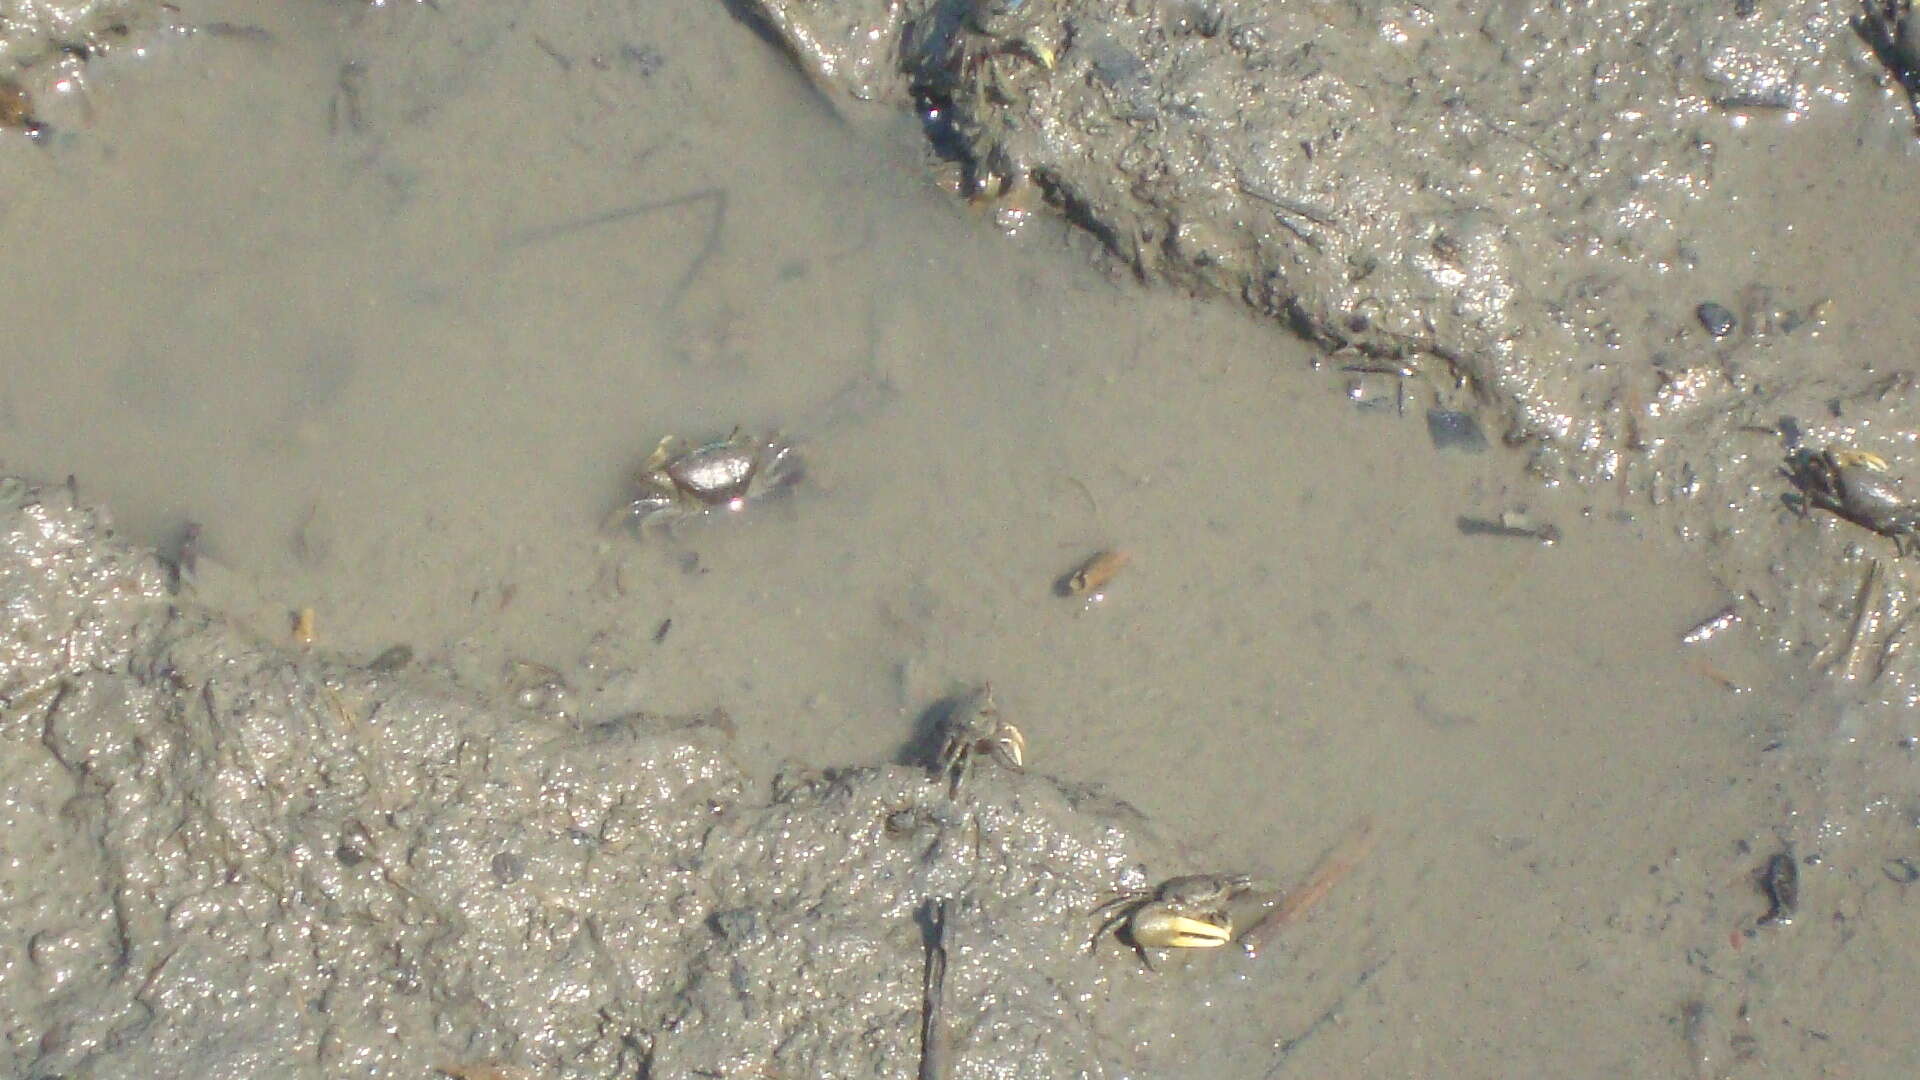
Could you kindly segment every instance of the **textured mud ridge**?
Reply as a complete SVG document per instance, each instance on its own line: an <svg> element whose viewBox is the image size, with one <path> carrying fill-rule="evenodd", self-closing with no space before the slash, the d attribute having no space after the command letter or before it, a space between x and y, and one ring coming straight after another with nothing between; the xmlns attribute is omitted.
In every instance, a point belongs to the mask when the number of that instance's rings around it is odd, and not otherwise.
<svg viewBox="0 0 1920 1080"><path fill-rule="evenodd" d="M0 10L0 67L10 74L41 67L61 57L107 47L106 43L126 37L132 31L132 24L156 13L152 5L106 0L49 3L44 0L16 0Z"/></svg>
<svg viewBox="0 0 1920 1080"><path fill-rule="evenodd" d="M176 604L159 561L110 540L100 513L76 506L66 488L35 490L8 480L0 510L0 737L7 741L4 814L10 856L0 881L0 923L15 929L0 976L0 1018L7 1075L157 1076L427 1075L435 1067L493 1064L554 1076L755 1076L778 1057L781 1076L913 1075L919 1059L926 900L949 898L947 1015L957 1037L955 1077L1099 1076L1112 1060L1150 1064L1155 1003L1116 992L1140 977L1131 953L1087 954L1088 909L1118 888L1139 887L1166 856L1129 811L1040 777L984 774L955 800L919 770L890 767L782 775L765 791L728 761L724 731L636 715L574 725L264 648L213 614Z"/></svg>
<svg viewBox="0 0 1920 1080"><path fill-rule="evenodd" d="M1467 379L1511 415L1513 438L1545 438L1585 475L1604 475L1632 436L1615 402L1625 387L1622 357L1652 354L1692 316L1663 283L1688 259L1678 248L1704 221L1717 132L1731 107L1795 108L1832 91L1818 57L1847 26L1838 6L1811 2L1742 18L1738 5L1423 8L1389 2L1337 5L1066 2L898 4L769 0L768 16L812 67L853 95L905 103L914 89L945 106L981 182L990 189L1032 181L1144 274L1239 297L1331 346L1352 346Z"/></svg>
<svg viewBox="0 0 1920 1080"><path fill-rule="evenodd" d="M1781 463L1794 447L1862 446L1915 473L1911 363L1822 337L1832 282L1784 281L1741 246L1740 230L1771 227L1794 207L1729 212L1743 193L1727 181L1721 148L1742 126L1896 92L1855 11L1824 2L1461 6L1225 2L761 0L759 12L833 97L920 107L978 195L1015 202L1033 190L1142 276L1240 300L1360 364L1397 372L1447 408L1474 408L1546 478L1608 483L1635 504L1670 505L1662 519L1710 542L1738 611L1785 647L1819 660L1862 647L1851 631L1863 567L1894 548L1853 525L1795 515ZM1912 700L1914 680L1897 648L1874 639L1873 693L1890 702ZM1904 566L1881 571L1866 626L1885 629L1911 608ZM1891 156L1833 164L1826 177L1889 167ZM1830 223L1812 218L1787 224L1816 235Z"/></svg>

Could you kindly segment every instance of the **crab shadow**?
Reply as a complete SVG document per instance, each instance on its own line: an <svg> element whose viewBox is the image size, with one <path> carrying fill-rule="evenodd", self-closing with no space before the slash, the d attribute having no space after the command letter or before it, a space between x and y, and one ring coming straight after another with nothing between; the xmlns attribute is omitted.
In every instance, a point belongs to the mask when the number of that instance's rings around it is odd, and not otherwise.
<svg viewBox="0 0 1920 1080"><path fill-rule="evenodd" d="M950 693L935 701L914 718L908 736L895 751L892 760L894 764L933 770L939 761L946 742L946 731L959 710L967 704L970 694L963 690Z"/></svg>

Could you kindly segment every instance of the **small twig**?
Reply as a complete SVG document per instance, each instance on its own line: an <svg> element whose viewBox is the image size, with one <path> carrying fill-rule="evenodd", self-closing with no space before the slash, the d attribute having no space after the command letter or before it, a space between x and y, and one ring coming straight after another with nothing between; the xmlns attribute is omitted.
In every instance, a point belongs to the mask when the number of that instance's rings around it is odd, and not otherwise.
<svg viewBox="0 0 1920 1080"><path fill-rule="evenodd" d="M1566 174L1572 171L1569 165L1543 148L1531 138L1512 130L1515 125L1508 121L1491 117L1472 108L1462 98L1456 97L1443 102L1444 106L1456 109L1494 134L1507 138L1535 154L1553 171Z"/></svg>
<svg viewBox="0 0 1920 1080"><path fill-rule="evenodd" d="M1331 213L1301 201L1283 197L1257 188L1242 179L1237 185L1238 190L1244 194L1277 209L1306 219L1316 224L1331 227L1336 219Z"/></svg>
<svg viewBox="0 0 1920 1080"><path fill-rule="evenodd" d="M1868 637L1877 629L1878 617L1869 622L1869 611L1878 606L1876 600L1880 563L1879 559L1870 559L1861 579L1854 603L1855 608L1843 647L1821 667L1823 671L1832 671L1838 664L1840 677L1850 681L1856 677L1858 656L1864 631Z"/></svg>
<svg viewBox="0 0 1920 1080"><path fill-rule="evenodd" d="M526 229L510 236L505 245L510 248L519 248L549 241L589 229L659 212L705 203L711 205L711 215L706 235L698 251L671 291L669 303L678 301L717 249L724 224L728 202L727 191L713 186L678 196L644 202L603 212L574 220Z"/></svg>
<svg viewBox="0 0 1920 1080"><path fill-rule="evenodd" d="M1276 1048L1276 1057L1272 1066L1265 1075L1265 1080L1273 1080L1282 1073L1291 1054L1327 1024L1333 1021L1345 1007L1353 992L1361 988L1393 959L1395 954L1390 953L1363 970L1348 989L1301 1032L1282 1041Z"/></svg>
<svg viewBox="0 0 1920 1080"><path fill-rule="evenodd" d="M929 900L924 910L930 927L923 986L923 1016L921 1054L918 1080L945 1080L950 1075L952 1062L951 1047L943 1013L944 983L948 958L946 947L947 917L947 900Z"/></svg>
<svg viewBox="0 0 1920 1080"><path fill-rule="evenodd" d="M1328 228L1333 227L1333 218L1324 212L1304 204L1267 193L1242 182L1237 189L1249 197L1266 204L1273 209L1275 221L1316 251L1322 250L1321 238L1313 231L1297 223L1289 214Z"/></svg>
<svg viewBox="0 0 1920 1080"><path fill-rule="evenodd" d="M458 1080L531 1080L536 1074L530 1070L496 1061L486 1061L465 1064L457 1063L439 1064L432 1066L433 1071Z"/></svg>
<svg viewBox="0 0 1920 1080"><path fill-rule="evenodd" d="M1920 608L1915 608L1891 627L1881 648L1872 681L1877 681L1884 676L1887 670L1904 649L1903 640L1916 615L1920 613Z"/></svg>
<svg viewBox="0 0 1920 1080"><path fill-rule="evenodd" d="M1505 521L1462 515L1456 521L1457 528L1464 536L1486 536L1533 540L1549 546L1557 543L1561 537L1559 529L1551 524L1515 525Z"/></svg>
<svg viewBox="0 0 1920 1080"><path fill-rule="evenodd" d="M184 946L176 946L157 962L149 971L136 991L133 996L135 1000L143 1001L152 990L162 972L179 953Z"/></svg>
<svg viewBox="0 0 1920 1080"><path fill-rule="evenodd" d="M1369 852L1374 842L1374 825L1371 819L1363 817L1320 861L1302 885L1240 936L1239 943L1248 956L1257 956L1270 938L1302 919L1342 880L1350 874Z"/></svg>
<svg viewBox="0 0 1920 1080"><path fill-rule="evenodd" d="M1680 640L1683 644L1692 645L1703 643L1737 623L1741 617L1736 604L1728 604L1712 615L1697 623L1681 634Z"/></svg>
<svg viewBox="0 0 1920 1080"><path fill-rule="evenodd" d="M341 65L336 82L336 89L329 106L328 133L337 133L344 130L362 134L370 127L363 97L366 87L366 67L358 61L349 61Z"/></svg>

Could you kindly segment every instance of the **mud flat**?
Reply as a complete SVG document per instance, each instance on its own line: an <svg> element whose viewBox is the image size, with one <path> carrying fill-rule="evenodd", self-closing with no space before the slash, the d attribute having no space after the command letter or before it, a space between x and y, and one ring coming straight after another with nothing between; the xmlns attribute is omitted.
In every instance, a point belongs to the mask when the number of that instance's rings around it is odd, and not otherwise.
<svg viewBox="0 0 1920 1080"><path fill-rule="evenodd" d="M8 1073L25 1076L520 1075L913 1075L919 1067L928 901L946 903L944 1025L965 1035L966 1075L1090 1076L1153 1039L1121 968L1090 950L1087 912L1114 894L1149 886L1148 865L1173 860L1131 809L1040 777L981 770L957 791L911 767L794 770L757 784L729 760L724 720L631 715L571 728L481 703L414 678L296 659L169 595L163 564L105 538L101 513L9 478L0 489L7 805L6 926L20 934L5 984Z"/></svg>
<svg viewBox="0 0 1920 1080"><path fill-rule="evenodd" d="M1903 259L1875 238L1916 195L1912 19L1902 8L1822 3L1438 7L1389 2L1328 5L1234 2L759 0L754 10L851 117L885 106L916 109L972 196L1001 202L1008 222L1044 203L1088 231L1127 273L1242 302L1324 346L1335 366L1387 369L1419 384L1422 403L1473 409L1547 481L1618 485L1709 546L1744 614L1793 652L1872 652L1847 662L1877 701L1912 705L1920 691L1901 627L1915 608L1914 580L1883 538L1794 520L1785 459L1796 448L1854 447L1879 454L1898 472L1916 472L1914 308L1903 287ZM1859 580L1869 560L1881 564L1871 589Z"/></svg>
<svg viewBox="0 0 1920 1080"><path fill-rule="evenodd" d="M1911 469L1902 359L1913 334L1893 207L1912 206L1910 118L1881 61L1827 8L1560 14L1511 10L1470 33L1427 9L1167 8L897 9L934 32L809 85L759 32L717 4L185 5L94 23L81 7L30 6L0 158L12 338L0 367L0 468L9 473L0 568L2 1071L32 1076L914 1075L931 945L943 949L953 1076L1912 1075L1916 888L1906 573L1898 504L1858 501ZM1086 951L1110 894L1193 873L1248 874L1313 899L1316 866L1346 867L1328 893L1251 957L1235 946L1140 959L1110 937ZM722 437L734 427L792 437L808 468L788 496L639 539L601 528L663 436ZM986 765L956 799L926 768L933 705L985 680L1027 740L1025 775ZM868 9L819 5L771 12L845 57ZM1127 555L1094 603L1055 587L1105 549ZM1224 180L1256 143L1270 163Z"/></svg>

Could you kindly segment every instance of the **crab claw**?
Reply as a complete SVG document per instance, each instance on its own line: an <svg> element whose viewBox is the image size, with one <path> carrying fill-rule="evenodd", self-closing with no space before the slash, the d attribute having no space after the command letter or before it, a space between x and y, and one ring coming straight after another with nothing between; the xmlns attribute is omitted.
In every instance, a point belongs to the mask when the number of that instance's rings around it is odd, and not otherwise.
<svg viewBox="0 0 1920 1080"><path fill-rule="evenodd" d="M1828 452L1833 463L1841 467L1863 467L1873 472L1882 473L1889 471L1889 466L1885 459L1873 452L1854 449L1838 449Z"/></svg>
<svg viewBox="0 0 1920 1080"><path fill-rule="evenodd" d="M669 435L662 438L642 466L643 476L650 476L662 468L666 463L684 452L684 440L675 435Z"/></svg>
<svg viewBox="0 0 1920 1080"><path fill-rule="evenodd" d="M1050 72L1054 70L1057 58L1056 50L1047 41L1022 38L1015 44L1046 71Z"/></svg>
<svg viewBox="0 0 1920 1080"><path fill-rule="evenodd" d="M1016 771L1023 771L1026 742L1023 734L1014 725L1003 722L988 743L989 751L997 762L1006 768Z"/></svg>
<svg viewBox="0 0 1920 1080"><path fill-rule="evenodd" d="M1197 919L1169 911L1157 905L1149 905L1135 915L1129 924L1128 931L1135 944L1143 948L1210 948L1222 946L1232 938L1231 920L1224 912Z"/></svg>

